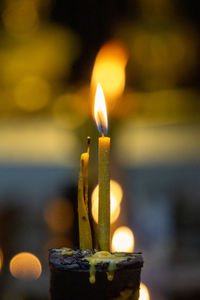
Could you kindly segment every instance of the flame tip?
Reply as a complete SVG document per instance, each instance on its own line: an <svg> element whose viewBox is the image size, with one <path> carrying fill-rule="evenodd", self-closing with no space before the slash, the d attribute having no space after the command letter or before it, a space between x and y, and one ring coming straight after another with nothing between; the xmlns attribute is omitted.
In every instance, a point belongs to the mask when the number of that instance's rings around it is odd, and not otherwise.
<svg viewBox="0 0 200 300"><path fill-rule="evenodd" d="M99 133L103 135L107 134L108 130L108 124L106 106L105 99L104 95L103 90L100 83L98 83L97 86L96 90L95 101L94 112L97 129L98 129Z"/></svg>

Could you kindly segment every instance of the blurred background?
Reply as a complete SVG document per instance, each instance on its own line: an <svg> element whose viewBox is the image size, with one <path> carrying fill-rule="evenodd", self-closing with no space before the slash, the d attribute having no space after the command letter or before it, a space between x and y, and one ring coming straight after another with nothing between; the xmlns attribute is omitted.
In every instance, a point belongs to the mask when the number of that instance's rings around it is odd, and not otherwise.
<svg viewBox="0 0 200 300"><path fill-rule="evenodd" d="M37 300L49 298L48 248L57 247L78 247L76 198L80 154L86 150L86 138L89 134L92 138L89 171L91 219L96 230L98 194L94 191L97 184L97 150L98 134L92 115L94 96L97 82L101 82L106 99L109 118L109 135L112 141L111 156L111 176L112 180L111 195L112 249L120 251L121 244L127 245L126 251L143 251L145 263L142 272L142 281L148 289L141 293L140 300L196 300L200 299L200 236L199 232L200 180L200 111L199 90L200 70L199 16L198 1L162 0L75 1L53 0L0 0L1 21L0 26L0 235L0 300Z"/></svg>

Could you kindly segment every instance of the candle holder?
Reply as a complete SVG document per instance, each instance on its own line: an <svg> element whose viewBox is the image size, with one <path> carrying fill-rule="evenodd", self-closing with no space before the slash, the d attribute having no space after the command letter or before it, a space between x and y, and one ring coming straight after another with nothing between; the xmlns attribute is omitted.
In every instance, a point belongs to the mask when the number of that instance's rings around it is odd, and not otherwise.
<svg viewBox="0 0 200 300"><path fill-rule="evenodd" d="M108 124L105 100L102 88L98 83L95 98L95 111L94 109L96 123L99 131L102 136L99 138L98 163L99 196L98 215L98 242L97 240L98 249L103 251L92 250L94 244L89 217L88 198L88 168L90 144L90 137L87 138L87 152L81 154L80 163L80 168L78 184L78 210L79 232L79 249L75 250L67 248L53 249L49 250L49 260L51 275L51 284L50 286L51 300L118 300L122 299L127 300L137 300L139 296L140 276L143 259L141 253L110 253L110 165L109 161L110 149L110 138L105 136L108 130Z"/></svg>
<svg viewBox="0 0 200 300"><path fill-rule="evenodd" d="M51 300L76 300L80 299L95 300L113 299L118 300L122 299L137 300L139 297L140 275L143 264L143 259L141 253L110 253L105 251L85 250L75 250L67 248L61 248L59 249L53 249L49 250L49 260L51 275L51 283L50 288ZM102 261L98 258L100 253L104 258Z"/></svg>

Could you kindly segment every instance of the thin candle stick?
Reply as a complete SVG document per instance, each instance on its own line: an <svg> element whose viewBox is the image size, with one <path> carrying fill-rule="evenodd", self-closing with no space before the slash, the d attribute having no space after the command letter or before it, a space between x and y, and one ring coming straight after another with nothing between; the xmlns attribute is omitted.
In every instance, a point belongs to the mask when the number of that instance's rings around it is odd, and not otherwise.
<svg viewBox="0 0 200 300"><path fill-rule="evenodd" d="M98 170L99 192L99 207L98 211L99 215L98 220L98 241L100 250L109 251L110 251L110 167L109 163L110 149L110 138L108 137L104 137L102 133L102 137L99 138L98 161Z"/></svg>
<svg viewBox="0 0 200 300"><path fill-rule="evenodd" d="M88 139L88 149L87 153L83 153L81 156L80 163L80 169L78 185L78 209L79 229L79 237L80 249L92 249L92 239L91 230L88 213L88 209L85 200L87 199L88 202L88 170L89 150L89 145L90 139Z"/></svg>

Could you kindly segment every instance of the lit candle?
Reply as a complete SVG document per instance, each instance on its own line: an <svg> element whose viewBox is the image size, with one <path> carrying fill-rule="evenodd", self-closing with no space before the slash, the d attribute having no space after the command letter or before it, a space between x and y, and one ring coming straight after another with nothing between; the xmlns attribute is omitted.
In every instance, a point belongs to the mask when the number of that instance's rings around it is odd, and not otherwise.
<svg viewBox="0 0 200 300"><path fill-rule="evenodd" d="M100 250L110 251L110 167L109 163L110 147L110 138L105 136L108 130L108 124L106 108L105 100L102 88L100 84L98 84L97 87L95 98L94 114L97 127L102 136L99 138L98 157L98 171L99 193L99 202L98 233L98 242Z"/></svg>

